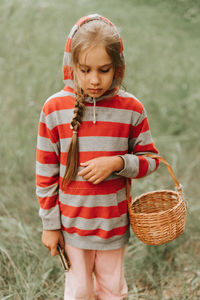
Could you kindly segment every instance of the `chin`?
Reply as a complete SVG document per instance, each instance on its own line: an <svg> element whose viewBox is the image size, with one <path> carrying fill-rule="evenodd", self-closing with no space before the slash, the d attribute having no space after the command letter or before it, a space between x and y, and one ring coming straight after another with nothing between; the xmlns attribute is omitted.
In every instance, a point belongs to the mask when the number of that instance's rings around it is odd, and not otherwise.
<svg viewBox="0 0 200 300"><path fill-rule="evenodd" d="M97 98L102 96L104 93L105 92L93 93L89 92L88 95L93 98Z"/></svg>

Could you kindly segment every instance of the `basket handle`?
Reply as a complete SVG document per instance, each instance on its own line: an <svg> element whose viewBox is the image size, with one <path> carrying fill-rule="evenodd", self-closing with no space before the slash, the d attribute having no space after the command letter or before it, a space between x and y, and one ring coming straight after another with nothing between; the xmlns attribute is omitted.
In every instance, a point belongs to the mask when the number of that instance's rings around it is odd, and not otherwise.
<svg viewBox="0 0 200 300"><path fill-rule="evenodd" d="M182 188L180 184L175 176L175 175L171 167L167 161L162 157L154 154L147 153L147 154L144 155L144 156L157 159L162 162L166 165L171 176L175 183L176 187L178 191L182 191Z"/></svg>
<svg viewBox="0 0 200 300"><path fill-rule="evenodd" d="M154 154L152 154L148 153L144 155L144 157L148 157L152 158L157 159L162 162L166 165L171 176L175 183L178 193L182 194L182 187L179 183L171 167L167 161L162 157ZM130 192L131 180L130 178L126 178L126 196L128 203L128 205L131 205L132 200L131 202Z"/></svg>

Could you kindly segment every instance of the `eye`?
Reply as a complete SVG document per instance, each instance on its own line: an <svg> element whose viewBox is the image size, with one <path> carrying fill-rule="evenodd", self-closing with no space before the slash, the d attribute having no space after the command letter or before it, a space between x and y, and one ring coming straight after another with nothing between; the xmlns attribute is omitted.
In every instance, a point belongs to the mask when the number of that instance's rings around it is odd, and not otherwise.
<svg viewBox="0 0 200 300"><path fill-rule="evenodd" d="M110 68L106 69L100 69L101 74L102 73L106 73L110 71Z"/></svg>
<svg viewBox="0 0 200 300"><path fill-rule="evenodd" d="M89 71L89 69L84 69L80 68L80 71L83 73L88 73Z"/></svg>

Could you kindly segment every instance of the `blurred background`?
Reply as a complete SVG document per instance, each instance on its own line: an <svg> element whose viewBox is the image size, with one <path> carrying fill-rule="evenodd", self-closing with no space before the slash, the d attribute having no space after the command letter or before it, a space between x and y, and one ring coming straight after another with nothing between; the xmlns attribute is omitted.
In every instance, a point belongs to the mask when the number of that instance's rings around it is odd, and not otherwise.
<svg viewBox="0 0 200 300"><path fill-rule="evenodd" d="M62 75L62 61L66 38L72 26L81 16L93 13L99 13L112 20L120 30L125 49L126 67L125 88L142 101L147 111L153 137L160 154L165 157L172 167L178 179L184 188L185 198L188 203L188 213L186 230L178 239L165 245L154 247L143 244L132 234L125 257L125 273L129 288L129 299L169 299L173 300L200 299L200 207L199 194L200 174L199 170L200 162L200 41L199 37L200 21L200 2L196 0L170 0L166 1L152 0L49 0L0 0L1 35L0 56L0 105L1 119L0 134L1 138L0 147L0 229L1 233L0 244L0 299L48 300L63 299L64 275L57 257L52 258L45 247L41 243L41 221L38 216L39 207L35 194L35 153L38 122L41 109L44 102L49 96L63 88ZM174 189L174 184L165 166L161 165L158 172L146 178L134 181L133 196L159 189Z"/></svg>

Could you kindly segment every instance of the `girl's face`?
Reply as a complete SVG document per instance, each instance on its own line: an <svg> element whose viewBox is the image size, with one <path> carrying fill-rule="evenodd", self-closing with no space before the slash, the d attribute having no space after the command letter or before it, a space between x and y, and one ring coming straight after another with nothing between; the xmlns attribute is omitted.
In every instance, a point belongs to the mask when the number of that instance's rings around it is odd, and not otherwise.
<svg viewBox="0 0 200 300"><path fill-rule="evenodd" d="M103 45L99 45L94 47L81 51L78 58L78 62L75 70L78 82L79 87L83 89L84 93L90 96L90 97L97 98L103 95L110 87L112 83L114 75L114 69L112 61L110 57L107 53Z"/></svg>

